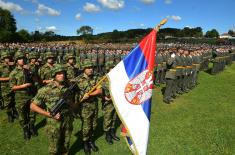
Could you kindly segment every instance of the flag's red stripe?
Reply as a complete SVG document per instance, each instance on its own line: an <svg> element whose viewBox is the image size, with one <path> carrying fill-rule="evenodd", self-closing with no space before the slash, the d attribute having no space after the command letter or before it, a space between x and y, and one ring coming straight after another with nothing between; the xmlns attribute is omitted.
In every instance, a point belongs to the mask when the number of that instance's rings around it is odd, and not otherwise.
<svg viewBox="0 0 235 155"><path fill-rule="evenodd" d="M144 55L146 60L148 63L147 69L152 70L153 70L154 66L155 55L156 47L156 31L154 28L139 44L140 47Z"/></svg>

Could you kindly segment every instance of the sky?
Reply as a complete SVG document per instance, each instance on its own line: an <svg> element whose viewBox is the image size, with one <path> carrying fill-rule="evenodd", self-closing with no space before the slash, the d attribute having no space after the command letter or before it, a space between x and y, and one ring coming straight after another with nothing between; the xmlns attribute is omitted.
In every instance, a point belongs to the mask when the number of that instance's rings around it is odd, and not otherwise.
<svg viewBox="0 0 235 155"><path fill-rule="evenodd" d="M57 34L69 36L76 36L76 30L82 26L86 25L91 26L94 30L94 34L105 32L110 32L116 29L120 31L138 28L148 28L155 27L163 18L168 18L169 20L163 27L179 28L190 27L202 27L204 33L214 28L218 30L220 34L228 32L229 28L235 30L235 0L0 0L0 7L11 11L17 22L17 26L18 30L25 29L31 32L38 30L42 32L49 31L49 30L53 31Z"/></svg>

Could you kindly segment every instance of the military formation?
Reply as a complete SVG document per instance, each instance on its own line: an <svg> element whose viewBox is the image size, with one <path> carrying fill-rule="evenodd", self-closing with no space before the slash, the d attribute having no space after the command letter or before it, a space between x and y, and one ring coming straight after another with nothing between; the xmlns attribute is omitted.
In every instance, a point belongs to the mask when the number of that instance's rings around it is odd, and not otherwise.
<svg viewBox="0 0 235 155"><path fill-rule="evenodd" d="M188 92L194 88L199 84L198 79L199 71L209 71L213 76L221 71L223 71L226 65L231 65L235 57L234 48L226 46L217 47L205 46L200 47L191 45L181 46L183 45L176 45L173 47L168 47L160 48L156 56L155 79L154 83L157 85L166 84L165 90L163 92L163 101L167 104L173 103L176 98L181 95ZM211 68L209 67L210 61L213 65Z"/></svg>
<svg viewBox="0 0 235 155"><path fill-rule="evenodd" d="M79 119L82 123L81 128L84 153L90 155L92 151L96 152L100 149L96 146L94 136L96 131L98 114L98 104L101 103L103 114L103 129L105 133L105 139L108 144L112 144L120 139L115 133L115 128L118 121L118 117L111 99L109 88L109 84L107 79L103 82L99 84L100 79L128 54L135 44L96 44L80 45L58 44L0 44L1 54L0 77L1 90L0 95L0 108L6 112L9 123L13 123L17 118L21 126L24 140L28 140L33 136L38 136L35 126L37 113L47 117L46 132L49 143L49 154L68 154L70 142L71 134L73 130L73 122ZM164 44L159 44L155 58L156 61L154 85L161 85L166 84L163 93L163 101L168 104L172 103L178 96L188 92L198 85L198 76L200 71L209 69L209 62L213 63L211 74L216 74L224 70L226 65L231 65L235 57L235 51L234 47L228 46L214 46L204 45L198 48L198 45ZM63 97L66 104L59 113L52 115L51 110L58 102ZM69 90L73 85L73 91ZM90 92L94 87L94 91Z"/></svg>

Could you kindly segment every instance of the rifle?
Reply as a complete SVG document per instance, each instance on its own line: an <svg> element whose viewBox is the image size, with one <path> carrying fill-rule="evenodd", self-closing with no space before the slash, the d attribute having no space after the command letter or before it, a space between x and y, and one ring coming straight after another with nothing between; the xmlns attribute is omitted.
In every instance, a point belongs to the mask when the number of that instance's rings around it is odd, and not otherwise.
<svg viewBox="0 0 235 155"><path fill-rule="evenodd" d="M74 92L73 91L76 87L77 86L75 82L74 84L73 84L66 90L62 96L57 102L50 110L49 108L49 111L51 115L52 116L54 117L57 113L61 112L62 107L67 104L68 105L68 103L66 101L66 100L69 96L70 95Z"/></svg>

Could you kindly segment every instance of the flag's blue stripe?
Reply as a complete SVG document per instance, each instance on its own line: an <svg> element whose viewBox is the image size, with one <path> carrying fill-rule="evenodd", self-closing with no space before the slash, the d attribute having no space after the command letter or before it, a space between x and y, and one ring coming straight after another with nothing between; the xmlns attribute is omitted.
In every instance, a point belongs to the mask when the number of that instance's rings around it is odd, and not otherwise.
<svg viewBox="0 0 235 155"><path fill-rule="evenodd" d="M150 112L151 108L151 97L150 99L146 101L141 105L149 121L150 121L150 117L151 111Z"/></svg>
<svg viewBox="0 0 235 155"><path fill-rule="evenodd" d="M148 65L144 55L139 46L139 45L134 49L133 50L128 56L126 56L124 60L123 60L126 72L129 78L130 79L131 79L135 77L147 68Z"/></svg>
<svg viewBox="0 0 235 155"><path fill-rule="evenodd" d="M131 141L130 137L127 136L126 139L127 137L127 141L130 146L132 145L132 141Z"/></svg>
<svg viewBox="0 0 235 155"><path fill-rule="evenodd" d="M137 76L139 74L147 68L148 64L142 51L139 45L134 49L132 51L129 55L126 56L124 60L123 60L126 72L130 80ZM151 103L151 99L145 101L142 105L143 110L145 113L148 119L150 120L150 115Z"/></svg>

